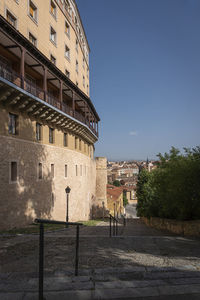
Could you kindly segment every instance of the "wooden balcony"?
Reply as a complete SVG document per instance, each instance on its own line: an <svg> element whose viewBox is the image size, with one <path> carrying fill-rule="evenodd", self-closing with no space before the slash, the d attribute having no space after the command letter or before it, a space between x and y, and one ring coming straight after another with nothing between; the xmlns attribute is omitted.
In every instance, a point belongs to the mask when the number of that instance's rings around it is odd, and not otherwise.
<svg viewBox="0 0 200 300"><path fill-rule="evenodd" d="M0 15L0 81L1 89L0 94L2 94L4 105L11 104L16 108L18 107L17 102L25 110L28 105L28 113L38 117L41 115L41 111L43 111L42 116L45 120L45 115L49 123L54 118L54 124L70 130L73 129L74 133L82 135L87 134L91 142L95 142L98 138L98 123L100 119L90 99L54 65L33 45ZM6 88L11 99L11 95L18 92L18 96L7 102L5 101L6 95ZM68 124L73 124L72 128ZM59 120L58 124L55 121Z"/></svg>

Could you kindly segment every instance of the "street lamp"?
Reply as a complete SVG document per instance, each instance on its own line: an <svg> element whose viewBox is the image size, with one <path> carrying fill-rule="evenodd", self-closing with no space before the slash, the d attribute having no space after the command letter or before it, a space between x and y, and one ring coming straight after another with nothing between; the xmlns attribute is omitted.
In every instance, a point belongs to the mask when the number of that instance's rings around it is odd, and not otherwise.
<svg viewBox="0 0 200 300"><path fill-rule="evenodd" d="M67 186L66 190L65 188L66 196L66 202L67 206L66 215L66 222L68 222L69 218L69 194L71 190L69 186ZM68 225L65 226L68 227Z"/></svg>

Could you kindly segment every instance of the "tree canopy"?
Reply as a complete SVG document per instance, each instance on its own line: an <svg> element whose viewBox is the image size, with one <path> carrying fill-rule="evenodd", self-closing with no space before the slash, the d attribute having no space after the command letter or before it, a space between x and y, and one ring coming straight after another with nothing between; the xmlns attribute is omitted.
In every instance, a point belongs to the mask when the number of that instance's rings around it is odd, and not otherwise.
<svg viewBox="0 0 200 300"><path fill-rule="evenodd" d="M184 148L184 152L182 155L179 150L173 147L172 147L169 153L163 155L159 153L158 156L160 160L158 168L150 172L144 169L139 173L137 188L137 196L138 200L137 209L138 216L170 218L174 219L185 220L200 219L200 146L192 149Z"/></svg>

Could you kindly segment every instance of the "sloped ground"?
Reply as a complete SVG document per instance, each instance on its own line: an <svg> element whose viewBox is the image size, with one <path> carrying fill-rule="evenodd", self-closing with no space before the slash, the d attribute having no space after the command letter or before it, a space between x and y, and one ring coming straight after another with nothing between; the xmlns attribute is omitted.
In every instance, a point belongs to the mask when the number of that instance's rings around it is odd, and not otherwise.
<svg viewBox="0 0 200 300"><path fill-rule="evenodd" d="M194 297L200 296L200 260L200 239L181 237L149 228L138 219L130 219L126 227L119 226L119 236L110 238L108 223L102 223L95 227L82 227L80 231L80 242L79 277L73 277L75 256L75 228L70 228L55 232L45 234L45 288L47 299L71 299L132 299L154 297L167 297L171 295L179 295L183 296L189 294L188 299L199 299ZM14 237L8 236L0 236L0 276L1 280L0 289L0 299L37 299L38 267L38 249L39 239L38 235L23 235Z"/></svg>

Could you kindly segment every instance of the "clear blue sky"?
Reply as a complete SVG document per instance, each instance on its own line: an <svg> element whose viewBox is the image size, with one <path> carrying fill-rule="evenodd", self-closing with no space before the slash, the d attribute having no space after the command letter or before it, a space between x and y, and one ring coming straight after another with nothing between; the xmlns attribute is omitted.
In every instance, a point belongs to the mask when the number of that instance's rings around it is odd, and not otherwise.
<svg viewBox="0 0 200 300"><path fill-rule="evenodd" d="M96 156L105 156L111 159L137 159L156 158L156 154L168 152L172 145L178 148L200 146L200 0L194 0L77 0L78 5L89 43L91 49L90 58L90 86L91 98L101 118L99 141L96 145Z"/></svg>

